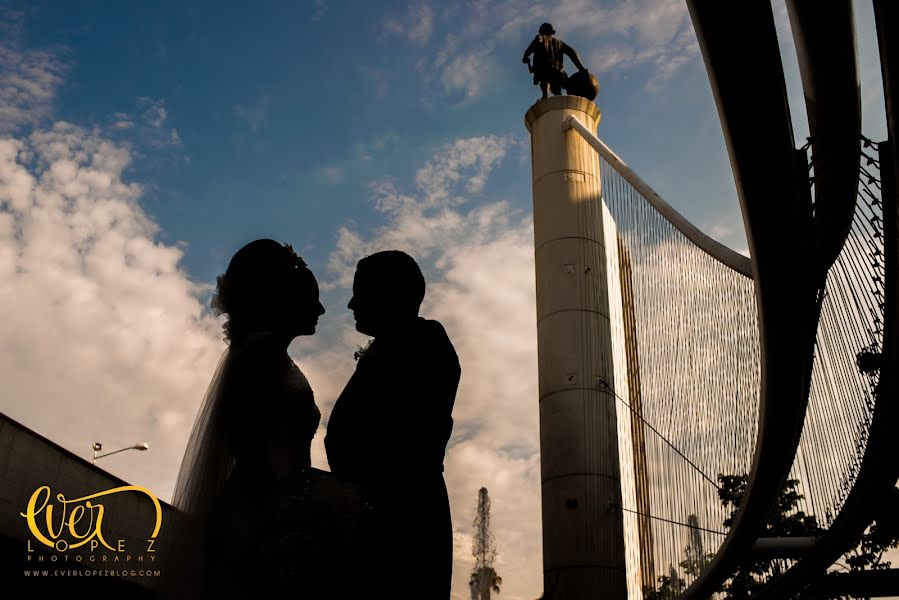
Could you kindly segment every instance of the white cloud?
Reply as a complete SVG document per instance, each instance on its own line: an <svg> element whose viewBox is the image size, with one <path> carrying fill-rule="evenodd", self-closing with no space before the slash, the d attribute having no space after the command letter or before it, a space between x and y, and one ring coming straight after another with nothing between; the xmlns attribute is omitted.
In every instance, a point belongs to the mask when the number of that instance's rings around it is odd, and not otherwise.
<svg viewBox="0 0 899 600"><path fill-rule="evenodd" d="M131 129L136 125L128 113L118 112L113 114L113 119L109 127L114 130L122 130Z"/></svg>
<svg viewBox="0 0 899 600"><path fill-rule="evenodd" d="M470 241L483 240L488 235L507 225L506 216L509 207L504 203L495 203L474 209L464 217L452 208L464 203L467 195L481 193L485 184L486 178L504 156L511 143L510 139L491 135L457 140L439 147L434 157L415 173L416 194L403 193L389 178L371 183L372 200L375 208L387 214L389 221L372 240L365 241L360 235L343 227L338 232L337 248L329 257L329 270L336 274L334 281L322 283L324 289L335 286L349 287L356 262L364 254L391 247L402 248L414 248L426 258L443 248L455 243L459 236L469 235L476 236ZM466 219L479 219L479 228L472 229Z"/></svg>
<svg viewBox="0 0 899 600"><path fill-rule="evenodd" d="M430 39L434 30L434 11L428 4L420 3L408 6L405 14L400 17L387 17L381 23L381 36L385 38L392 37L402 37L417 45L425 45Z"/></svg>
<svg viewBox="0 0 899 600"><path fill-rule="evenodd" d="M113 113L107 121L105 128L107 135L125 144L156 150L169 150L180 151L183 142L176 128L168 126L169 115L165 99L142 96L135 99L135 106L132 113L122 111Z"/></svg>
<svg viewBox="0 0 899 600"><path fill-rule="evenodd" d="M415 183L424 193L423 205L430 207L450 200L454 203L463 201L461 196L452 196L453 187L462 182L462 191L466 193L478 193L482 191L487 177L498 162L504 158L510 140L494 135L484 136L457 140L441 148L429 162L415 174Z"/></svg>
<svg viewBox="0 0 899 600"><path fill-rule="evenodd" d="M418 201L415 196L407 195L400 192L393 181L387 180L381 180L375 182L370 185L374 205L376 209L382 212L395 212L403 210L407 206L414 206Z"/></svg>
<svg viewBox="0 0 899 600"><path fill-rule="evenodd" d="M377 136L371 141L370 148L376 152L380 152L389 148L395 148L399 140L399 136L393 131L389 131Z"/></svg>
<svg viewBox="0 0 899 600"><path fill-rule="evenodd" d="M863 133L868 137L876 141L885 140L888 136L886 122L883 83L877 37L872 2L854 2L857 36L857 42L859 58L859 74L861 82L862 96L862 117Z"/></svg>
<svg viewBox="0 0 899 600"><path fill-rule="evenodd" d="M682 30L685 23L690 24L686 4L677 0L635 0L617 3L614 7L607 8L591 0L563 0L556 9L550 13L555 29L560 32L588 32L596 35L607 34L614 34L626 36L644 46L673 41Z"/></svg>
<svg viewBox="0 0 899 600"><path fill-rule="evenodd" d="M482 90L482 84L492 78L491 72L494 68L494 51L495 43L492 37L473 36L468 29L463 28L461 32L454 31L446 34L440 46L433 55L421 55L412 66L422 79L423 89L431 90L434 82L438 82L444 96L455 101L457 105L463 105L477 98ZM433 95L430 91L425 97Z"/></svg>
<svg viewBox="0 0 899 600"><path fill-rule="evenodd" d="M251 131L255 133L258 127L266 118L271 99L267 94L262 94L255 99L250 105L243 105L241 104L235 105L233 109L236 115L245 121L249 126Z"/></svg>
<svg viewBox="0 0 899 600"><path fill-rule="evenodd" d="M383 69L369 67L361 64L358 69L368 81L375 99L382 100L388 96L390 89L390 85L387 72Z"/></svg>
<svg viewBox="0 0 899 600"><path fill-rule="evenodd" d="M164 140L162 144L163 145L180 146L182 142L180 136L178 132L174 127L168 131L167 136Z"/></svg>
<svg viewBox="0 0 899 600"><path fill-rule="evenodd" d="M58 89L62 83L67 68L66 64L53 53L43 50L24 49L21 44L22 33L21 14L0 8L0 133L16 131L22 126L38 124L49 116Z"/></svg>
<svg viewBox="0 0 899 600"><path fill-rule="evenodd" d="M394 152L398 147L399 141L399 137L395 131L391 130L385 132L375 136L366 142L360 142L355 145L355 150L358 158L364 161L369 161L374 159L376 155L386 152Z"/></svg>
<svg viewBox="0 0 899 600"><path fill-rule="evenodd" d="M319 169L319 176L329 183L334 184L341 183L345 177L345 171L341 166L329 165L331 166L326 166Z"/></svg>
<svg viewBox="0 0 899 600"><path fill-rule="evenodd" d="M137 204L142 189L121 176L132 158L126 147L62 121L49 129L34 131L27 139L0 139L0 313L12 317L0 320L0 372L5 390L0 410L49 435L57 442L83 456L90 456L90 443L98 440L110 447L122 447L141 441L150 442L152 452L136 457L109 457L105 466L127 480L143 482L163 498L168 498L193 418L223 345L217 321L204 311L200 299L208 290L190 281L179 265L183 249L154 241L159 228Z"/></svg>
<svg viewBox="0 0 899 600"><path fill-rule="evenodd" d="M381 25L381 32L383 37L398 36L404 34L404 27L400 20L396 18L391 17L384 19Z"/></svg>
<svg viewBox="0 0 899 600"><path fill-rule="evenodd" d="M323 18L326 13L328 8L328 3L324 0L314 0L314 8L311 20L315 22L319 21Z"/></svg>
<svg viewBox="0 0 899 600"><path fill-rule="evenodd" d="M446 65L440 69L440 80L446 93L451 96L455 93L462 92L462 101L471 100L478 96L481 90L484 75L489 71L489 57L478 50L470 53L460 54L452 57Z"/></svg>
<svg viewBox="0 0 899 600"><path fill-rule="evenodd" d="M141 120L148 126L157 129L163 127L167 118L168 113L165 107L165 103L164 99L155 99L148 97L139 97L137 103L142 112L140 116Z"/></svg>
<svg viewBox="0 0 899 600"><path fill-rule="evenodd" d="M602 76L617 71L627 71L647 65L654 67L644 85L649 90L657 89L660 84L669 79L687 62L700 56L698 45L685 3L674 0L642 0L633 2L623 2L608 10L586 10L580 18L577 11L584 8L582 2L564 2L559 26L576 33L589 33L595 35L600 44L589 51L586 67Z"/></svg>
<svg viewBox="0 0 899 600"><path fill-rule="evenodd" d="M430 38L434 28L434 14L432 9L426 4L422 4L411 8L410 15L410 26L407 30L407 34L410 40L421 45L427 43Z"/></svg>
<svg viewBox="0 0 899 600"><path fill-rule="evenodd" d="M742 220L742 216L738 213L731 213L706 222L699 228L710 237L736 251L745 255L749 256L748 246L745 234L745 229Z"/></svg>

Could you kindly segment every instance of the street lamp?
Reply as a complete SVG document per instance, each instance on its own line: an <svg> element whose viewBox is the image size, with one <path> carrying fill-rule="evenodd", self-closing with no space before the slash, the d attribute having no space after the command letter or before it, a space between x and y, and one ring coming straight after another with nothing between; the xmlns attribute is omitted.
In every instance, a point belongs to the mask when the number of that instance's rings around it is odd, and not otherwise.
<svg viewBox="0 0 899 600"><path fill-rule="evenodd" d="M97 459L128 450L133 450L145 451L149 449L149 445L145 442L138 443L133 446L124 448L103 454L98 454L102 449L102 444L99 442L95 442L92 446L94 453L92 463L94 465Z"/></svg>

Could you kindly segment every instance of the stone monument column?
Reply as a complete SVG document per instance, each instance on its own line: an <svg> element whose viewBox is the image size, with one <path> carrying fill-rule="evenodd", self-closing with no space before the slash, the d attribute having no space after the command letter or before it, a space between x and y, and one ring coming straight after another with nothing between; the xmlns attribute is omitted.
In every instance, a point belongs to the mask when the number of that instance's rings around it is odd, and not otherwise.
<svg viewBox="0 0 899 600"><path fill-rule="evenodd" d="M544 597L549 600L601 598L605 600L627 599L626 569L616 411L614 368L607 257L616 250L607 248L609 222L603 218L598 155L577 132L563 129L565 120L572 115L595 132L601 115L596 104L582 97L560 95L537 101L524 116L531 138L537 308L543 537Z"/></svg>

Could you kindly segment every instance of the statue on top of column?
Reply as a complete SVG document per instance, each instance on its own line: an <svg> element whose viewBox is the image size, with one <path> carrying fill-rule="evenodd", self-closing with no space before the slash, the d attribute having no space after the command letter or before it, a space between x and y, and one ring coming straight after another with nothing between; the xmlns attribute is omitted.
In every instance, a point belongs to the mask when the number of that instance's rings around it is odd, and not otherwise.
<svg viewBox="0 0 899 600"><path fill-rule="evenodd" d="M551 24L543 22L537 35L525 51L522 62L528 65L529 70L533 75L533 84L539 86L544 99L548 97L548 92L552 91L553 95L560 95L563 87L571 95L581 96L593 101L598 93L598 82L595 76L589 73L580 60L575 50L557 38L553 37L556 32ZM563 68L563 60L566 54L579 71L569 78ZM533 66L530 57L533 53Z"/></svg>

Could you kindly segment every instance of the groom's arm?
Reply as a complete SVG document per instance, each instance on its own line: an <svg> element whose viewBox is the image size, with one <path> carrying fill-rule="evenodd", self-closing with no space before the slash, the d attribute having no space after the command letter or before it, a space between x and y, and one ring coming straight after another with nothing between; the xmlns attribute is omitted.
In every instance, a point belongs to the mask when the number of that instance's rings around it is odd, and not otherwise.
<svg viewBox="0 0 899 600"><path fill-rule="evenodd" d="M452 412L460 377L459 360L441 327L439 334L423 341L416 351L409 353L408 364L400 391L395 397L397 438L392 450L398 462L413 468L428 470L438 470L443 463L447 443L451 435L453 423Z"/></svg>

